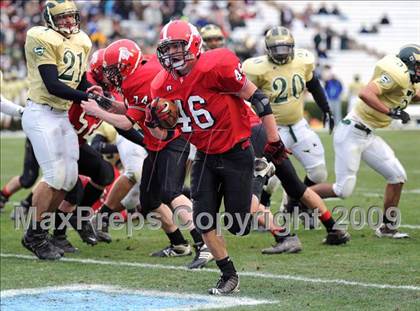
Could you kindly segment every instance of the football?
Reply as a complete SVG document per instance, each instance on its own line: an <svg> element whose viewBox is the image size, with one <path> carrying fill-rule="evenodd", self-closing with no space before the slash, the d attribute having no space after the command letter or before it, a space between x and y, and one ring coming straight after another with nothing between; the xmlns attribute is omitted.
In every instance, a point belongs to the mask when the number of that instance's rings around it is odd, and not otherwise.
<svg viewBox="0 0 420 311"><path fill-rule="evenodd" d="M161 127L167 129L171 129L175 127L177 123L179 117L179 113L178 106L173 102L169 100L162 98L158 98L157 101L156 106L156 110L158 114L159 122Z"/></svg>

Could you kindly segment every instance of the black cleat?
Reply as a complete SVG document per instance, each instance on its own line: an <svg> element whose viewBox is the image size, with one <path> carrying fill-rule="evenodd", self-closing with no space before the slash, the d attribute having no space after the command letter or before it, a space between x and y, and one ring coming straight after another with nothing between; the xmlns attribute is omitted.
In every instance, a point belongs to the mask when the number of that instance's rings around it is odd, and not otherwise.
<svg viewBox="0 0 420 311"><path fill-rule="evenodd" d="M181 244L177 245L170 245L159 251L150 254L150 256L155 257L179 257L191 255L191 248L189 244Z"/></svg>
<svg viewBox="0 0 420 311"><path fill-rule="evenodd" d="M112 238L110 234L109 233L109 228L108 223L104 222L103 221L101 228L97 228L96 232L97 236L98 242L103 242L110 243L112 242Z"/></svg>
<svg viewBox="0 0 420 311"><path fill-rule="evenodd" d="M58 235L60 236L53 235L50 239L50 241L52 244L66 253L74 253L78 251L78 249L73 246L67 239L67 236L65 235Z"/></svg>
<svg viewBox="0 0 420 311"><path fill-rule="evenodd" d="M211 288L208 290L209 294L214 295L227 295L235 293L238 293L240 290L239 286L240 288L239 276L236 274L233 275L228 277L224 277L223 274L221 277L214 288Z"/></svg>
<svg viewBox="0 0 420 311"><path fill-rule="evenodd" d="M199 269L203 267L208 263L214 259L214 258L209 249L205 244L199 243L202 245L194 245L194 247L196 254L193 260L187 267L190 269Z"/></svg>
<svg viewBox="0 0 420 311"><path fill-rule="evenodd" d="M341 230L334 230L330 232L329 231L326 237L323 241L324 244L333 245L339 245L347 243L349 241L350 241L351 236L350 235L347 231Z"/></svg>
<svg viewBox="0 0 420 311"><path fill-rule="evenodd" d="M30 236L27 234L25 234L21 241L23 246L30 251L36 255L39 259L46 260L59 260L62 256L58 251L56 247L49 241L47 232L39 234L34 234Z"/></svg>
<svg viewBox="0 0 420 311"><path fill-rule="evenodd" d="M97 236L91 222L89 221L82 221L81 226L81 228L77 229L76 230L80 237L82 241L88 244L93 246L97 244L98 242Z"/></svg>

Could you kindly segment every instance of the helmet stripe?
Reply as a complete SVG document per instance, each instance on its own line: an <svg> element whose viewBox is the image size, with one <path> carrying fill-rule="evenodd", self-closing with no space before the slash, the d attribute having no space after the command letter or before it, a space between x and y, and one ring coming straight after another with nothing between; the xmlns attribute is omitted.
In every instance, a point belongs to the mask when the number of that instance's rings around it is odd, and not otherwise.
<svg viewBox="0 0 420 311"><path fill-rule="evenodd" d="M168 23L167 23L162 30L163 36L162 40L163 38L164 40L167 39L167 33L169 25L173 22L172 21Z"/></svg>
<svg viewBox="0 0 420 311"><path fill-rule="evenodd" d="M129 73L131 74L137 69L138 65L142 58L142 54L141 50L136 43L135 45L139 52L138 55L137 59L132 71Z"/></svg>

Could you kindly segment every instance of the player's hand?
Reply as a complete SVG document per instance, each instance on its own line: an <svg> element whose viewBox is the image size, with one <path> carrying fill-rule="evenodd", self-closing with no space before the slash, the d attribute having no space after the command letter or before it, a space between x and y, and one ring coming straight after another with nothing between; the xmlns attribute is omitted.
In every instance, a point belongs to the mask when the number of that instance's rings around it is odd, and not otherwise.
<svg viewBox="0 0 420 311"><path fill-rule="evenodd" d="M149 128L155 128L159 127L159 119L156 113L156 107L153 103L148 104L145 109L145 125Z"/></svg>
<svg viewBox="0 0 420 311"><path fill-rule="evenodd" d="M88 93L94 93L99 95L104 96L104 92L101 86L97 85L94 85L90 87L87 90Z"/></svg>
<svg viewBox="0 0 420 311"><path fill-rule="evenodd" d="M402 123L405 124L409 122L410 121L410 117L409 114L400 108L392 108L388 114L391 118L395 119L399 119L402 120Z"/></svg>
<svg viewBox="0 0 420 311"><path fill-rule="evenodd" d="M99 95L95 93L88 93L88 98L91 99L95 100L99 106L105 110L109 110L112 106L112 100L103 96Z"/></svg>
<svg viewBox="0 0 420 311"><path fill-rule="evenodd" d="M328 123L329 133L330 134L332 133L335 125L335 123L333 115L330 110L323 113L323 127L325 128L327 123Z"/></svg>
<svg viewBox="0 0 420 311"><path fill-rule="evenodd" d="M81 106L86 113L95 117L97 117L101 110L102 110L99 106L95 100L90 99L87 101L82 101Z"/></svg>
<svg viewBox="0 0 420 311"><path fill-rule="evenodd" d="M291 152L290 150L286 148L281 140L279 140L275 142L270 142L265 145L264 150L264 154L268 160L272 162L276 165L280 165L283 161L283 160L288 159L288 155L292 153Z"/></svg>

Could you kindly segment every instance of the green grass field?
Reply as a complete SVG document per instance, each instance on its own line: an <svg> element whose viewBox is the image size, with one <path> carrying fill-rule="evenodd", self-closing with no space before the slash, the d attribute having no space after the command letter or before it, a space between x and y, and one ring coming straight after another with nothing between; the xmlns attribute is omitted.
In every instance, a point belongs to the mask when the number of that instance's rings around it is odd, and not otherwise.
<svg viewBox="0 0 420 311"><path fill-rule="evenodd" d="M305 249L298 254L262 256L259 249L269 246L273 241L269 234L257 232L242 238L226 235L228 248L237 268L244 274L241 278L241 292L239 296L278 301L274 304L235 308L235 310L340 310L420 310L420 169L419 158L420 131L385 131L378 133L392 146L407 172L408 178L401 201L402 224L416 227L402 229L411 235L411 239L401 240L377 239L372 229L350 230L353 238L348 245L335 247L325 246L321 243L325 233L323 229L312 231L297 231ZM114 241L110 245L100 244L92 248L82 243L73 230L69 235L71 240L80 250L76 255L65 255L72 261L46 262L14 257L5 257L5 254L31 255L19 244L23 232L15 230L9 216L12 205L8 203L5 213L1 213L1 290L73 284L104 284L136 289L150 289L172 292L205 294L207 289L213 286L218 277L215 262L208 265L211 270L197 271L188 271L167 266L183 267L193 258L159 259L149 257L149 253L166 245L167 239L161 231L143 230L134 233L134 237L128 238L123 230L113 232ZM358 178L357 187L352 197L344 201L333 200L326 203L331 208L339 204L348 208L357 205L366 209L373 205L382 206L384 179L362 163ZM24 140L16 138L2 138L1 143L1 187L11 177L21 173ZM326 150L330 182L334 179L333 166L332 137L321 135ZM105 265L98 262L83 263L78 259L92 259L109 262ZM12 202L22 199L27 192L21 191L13 197ZM273 209L278 207L281 197L281 192L274 197ZM126 263L139 263L130 266ZM332 279L341 281L327 282Z"/></svg>

